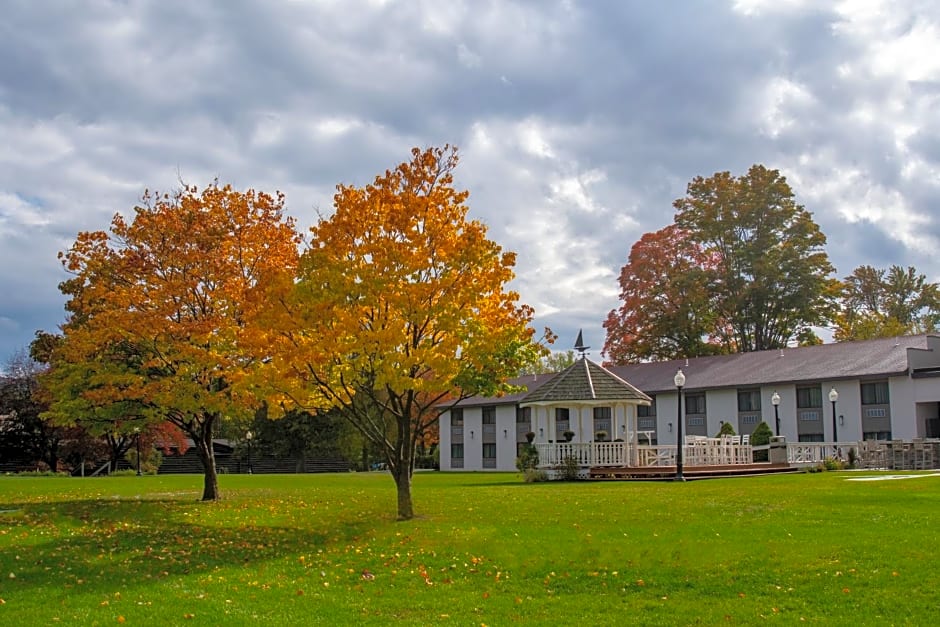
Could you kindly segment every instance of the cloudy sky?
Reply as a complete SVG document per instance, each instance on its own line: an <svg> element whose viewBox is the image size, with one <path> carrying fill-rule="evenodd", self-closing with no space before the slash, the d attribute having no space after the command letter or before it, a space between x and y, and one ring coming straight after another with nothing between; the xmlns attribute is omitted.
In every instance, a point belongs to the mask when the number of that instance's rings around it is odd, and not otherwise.
<svg viewBox="0 0 940 627"><path fill-rule="evenodd" d="M671 222L672 204L692 177L727 170L740 175L754 162L781 170L830 240L827 249L840 277L862 263L914 265L936 282L940 275L940 2L753 0L651 2L611 0L426 1L112 0L0 0L0 362L29 343L36 329L55 330L65 315L57 285L65 276L56 258L81 230L104 229L115 212L129 213L145 188L173 189L180 179L202 187L216 177L239 188L285 191L290 212L306 227L331 206L336 183L365 184L381 171L407 159L412 146L456 144L462 152L457 185L470 190L471 214L489 224L491 237L518 255L516 290L536 309L538 326L549 325L562 336L557 347L568 348L581 327L596 359L604 340L603 319L618 303L617 275L636 239Z"/></svg>

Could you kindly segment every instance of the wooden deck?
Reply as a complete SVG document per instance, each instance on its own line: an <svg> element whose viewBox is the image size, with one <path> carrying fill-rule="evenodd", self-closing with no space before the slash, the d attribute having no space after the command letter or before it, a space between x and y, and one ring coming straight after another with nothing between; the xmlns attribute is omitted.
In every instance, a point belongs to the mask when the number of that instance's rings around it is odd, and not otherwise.
<svg viewBox="0 0 940 627"><path fill-rule="evenodd" d="M684 480L692 480L737 477L799 472L801 468L793 467L787 464L752 463L748 464L698 466L684 466L683 471ZM675 480L676 470L675 466L647 467L592 467L589 471L589 480Z"/></svg>

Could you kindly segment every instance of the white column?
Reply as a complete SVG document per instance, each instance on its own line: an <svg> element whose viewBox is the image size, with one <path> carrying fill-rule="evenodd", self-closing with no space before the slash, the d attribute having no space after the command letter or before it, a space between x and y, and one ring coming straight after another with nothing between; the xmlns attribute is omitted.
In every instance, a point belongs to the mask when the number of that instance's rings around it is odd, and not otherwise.
<svg viewBox="0 0 940 627"><path fill-rule="evenodd" d="M633 456L631 459L631 464L637 464L639 459L638 450L638 422L636 409L636 405L631 405L631 409L630 416L632 420L632 446Z"/></svg>

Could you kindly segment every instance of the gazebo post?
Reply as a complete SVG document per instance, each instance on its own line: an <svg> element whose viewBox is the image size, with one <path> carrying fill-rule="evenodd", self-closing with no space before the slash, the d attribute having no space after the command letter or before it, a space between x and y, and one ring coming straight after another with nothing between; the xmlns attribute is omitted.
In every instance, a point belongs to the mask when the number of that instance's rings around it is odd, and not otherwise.
<svg viewBox="0 0 940 627"><path fill-rule="evenodd" d="M633 425L631 438L632 442L632 450L630 464L632 466L637 466L639 458L638 451L638 420L636 414L636 405L633 405L630 413L632 418Z"/></svg>

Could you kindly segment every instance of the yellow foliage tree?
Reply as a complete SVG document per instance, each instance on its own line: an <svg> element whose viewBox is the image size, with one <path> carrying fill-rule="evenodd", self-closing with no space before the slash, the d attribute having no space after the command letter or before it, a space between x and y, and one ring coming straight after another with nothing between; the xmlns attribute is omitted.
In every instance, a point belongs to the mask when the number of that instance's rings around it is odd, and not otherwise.
<svg viewBox="0 0 940 627"><path fill-rule="evenodd" d="M112 416L116 421L132 414L138 421L170 421L192 439L205 471L203 501L220 498L211 437L224 417L252 416L257 403L248 386L248 375L261 361L250 348L251 322L265 306L266 284L278 282L281 275L292 276L296 268L299 239L292 220L283 214L284 198L250 190L243 192L214 184L199 192L194 186L172 195L146 193L130 224L119 213L113 217L109 232L81 232L69 250L59 255L64 266L74 277L59 286L68 300L69 319L63 327L64 340L54 353L49 386L55 399L50 414L61 422L73 422L83 411Z"/></svg>
<svg viewBox="0 0 940 627"><path fill-rule="evenodd" d="M303 407L337 408L365 437L380 448L397 487L398 519L413 518L411 485L416 447L437 419L441 403L481 393L494 395L507 388L506 381L542 356L542 347L533 341L532 308L518 302L518 294L504 288L513 277L514 256L487 238L484 224L467 218L467 192L454 190L452 172L459 160L455 148L413 149L413 159L388 171L363 188L340 185L334 198L335 213L311 228L311 244L301 257L297 282L282 284L267 326L276 332L265 341L272 351L271 365L281 397Z"/></svg>

